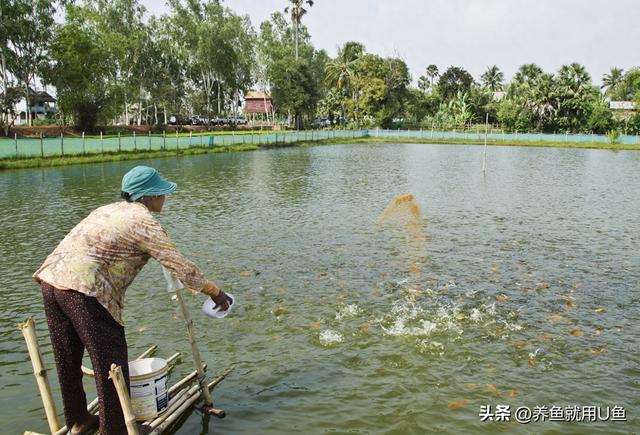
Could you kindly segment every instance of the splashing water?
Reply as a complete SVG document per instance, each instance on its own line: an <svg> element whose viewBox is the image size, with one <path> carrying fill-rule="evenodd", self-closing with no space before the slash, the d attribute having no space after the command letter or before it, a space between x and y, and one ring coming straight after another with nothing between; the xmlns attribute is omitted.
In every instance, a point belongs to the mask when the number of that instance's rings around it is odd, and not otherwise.
<svg viewBox="0 0 640 435"><path fill-rule="evenodd" d="M342 342L343 338L342 334L338 332L333 330L328 329L321 331L319 337L320 343L324 346L328 346Z"/></svg>

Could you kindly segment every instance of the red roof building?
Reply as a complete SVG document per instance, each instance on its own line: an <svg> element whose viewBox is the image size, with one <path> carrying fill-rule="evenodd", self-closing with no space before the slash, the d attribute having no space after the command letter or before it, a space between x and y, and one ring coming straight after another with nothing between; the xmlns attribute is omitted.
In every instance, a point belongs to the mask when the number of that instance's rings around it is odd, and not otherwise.
<svg viewBox="0 0 640 435"><path fill-rule="evenodd" d="M266 93L259 91L249 91L245 96L245 100L244 113L255 113L257 114L272 113L274 112L272 99L270 93Z"/></svg>

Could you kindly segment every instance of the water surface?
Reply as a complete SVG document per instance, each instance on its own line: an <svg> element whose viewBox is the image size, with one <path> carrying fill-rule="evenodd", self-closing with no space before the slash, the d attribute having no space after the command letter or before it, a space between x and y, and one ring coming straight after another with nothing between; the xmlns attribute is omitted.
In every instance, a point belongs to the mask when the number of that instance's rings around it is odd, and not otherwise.
<svg viewBox="0 0 640 435"><path fill-rule="evenodd" d="M362 144L222 154L148 161L179 186L159 217L182 252L201 266L204 272L237 297L237 308L227 320L212 320L199 314L202 296L189 296L203 357L215 373L233 365L237 369L214 392L215 403L227 411L227 419L210 421L193 411L176 433L427 433L486 433L507 432L628 433L640 430L640 360L638 338L640 331L640 199L640 153L591 150L489 147L486 174L481 173L482 147L441 145L372 145ZM39 290L29 277L64 235L95 207L118 199L120 179L133 162L0 172L1 354L0 418L7 433L48 430L25 347L16 324L29 316L35 317L47 367L54 368ZM128 343L132 356L157 343L160 357L181 351L186 355L172 379L190 371L189 347L179 309L167 293L159 266L152 260L127 292L125 316ZM480 405L525 406L625 406L628 423L480 423ZM423 240L412 238L402 226L378 223L378 215L397 195L412 192L421 207ZM94 395L92 379L85 380L89 397ZM59 398L56 375L51 373L55 397Z"/></svg>

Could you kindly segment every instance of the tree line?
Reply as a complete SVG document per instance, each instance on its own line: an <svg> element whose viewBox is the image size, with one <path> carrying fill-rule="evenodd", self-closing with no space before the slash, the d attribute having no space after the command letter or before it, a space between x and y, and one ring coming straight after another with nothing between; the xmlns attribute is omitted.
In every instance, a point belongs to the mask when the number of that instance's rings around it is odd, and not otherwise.
<svg viewBox="0 0 640 435"><path fill-rule="evenodd" d="M29 88L37 82L55 87L58 104L58 121L90 132L95 126L117 122L156 125L166 124L169 114L206 114L208 119L238 111L243 94L252 88L271 93L278 116L297 129L317 117L327 118L332 125L348 123L355 127L452 127L485 122L498 123L508 130L533 131L607 132L618 129L633 133L640 133L640 115L637 110L614 115L606 100L640 101L640 67L623 71L616 67L603 77L603 88L596 87L584 66L574 63L565 65L552 74L533 64L523 65L508 83L498 66L492 66L477 80L461 66L450 66L441 73L437 65L428 65L414 88L407 64L399 57L384 57L368 52L362 42L344 42L334 59L313 44L302 17L312 12L312 0L282 0L284 6L255 29L247 15L238 14L217 0L167 0L168 12L159 16L150 15L138 0L90 0L76 1L30 0L5 0L0 11L0 57L2 121L6 132L17 101L24 97L29 105ZM60 23L53 20L57 11L63 18Z"/></svg>

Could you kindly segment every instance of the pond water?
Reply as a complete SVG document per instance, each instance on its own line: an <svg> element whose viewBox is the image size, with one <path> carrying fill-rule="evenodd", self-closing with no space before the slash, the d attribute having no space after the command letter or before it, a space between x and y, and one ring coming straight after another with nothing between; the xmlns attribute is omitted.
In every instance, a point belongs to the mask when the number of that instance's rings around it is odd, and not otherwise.
<svg viewBox="0 0 640 435"><path fill-rule="evenodd" d="M203 297L188 295L202 354L212 374L234 365L236 370L213 391L216 404L227 411L227 419L208 419L196 411L189 414L176 433L428 433L537 433L559 431L570 433L627 433L640 431L640 220L640 153L597 150L489 147L486 174L481 172L482 146L361 144L286 149L146 161L179 186L158 216L181 251L237 298L237 306L226 320L207 319L199 312ZM0 419L5 433L46 432L47 427L23 339L15 325L29 316L35 317L46 366L54 368L39 289L29 277L63 236L92 209L118 199L121 176L135 164L124 162L0 173L1 343ZM171 379L191 371L188 341L178 305L171 300L159 266L152 259L127 292L125 323L131 356L157 343L160 357L180 351L185 355ZM521 407L623 406L628 422L515 422L480 422L481 405ZM378 217L396 196L412 192L421 210L417 223L419 237L394 220L381 222ZM89 398L94 396L93 380L84 379ZM61 410L54 369L50 378Z"/></svg>

